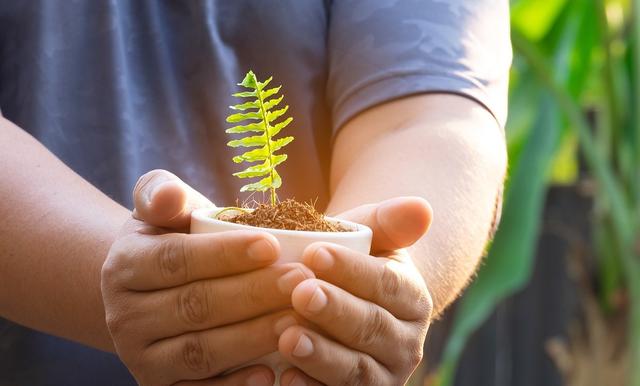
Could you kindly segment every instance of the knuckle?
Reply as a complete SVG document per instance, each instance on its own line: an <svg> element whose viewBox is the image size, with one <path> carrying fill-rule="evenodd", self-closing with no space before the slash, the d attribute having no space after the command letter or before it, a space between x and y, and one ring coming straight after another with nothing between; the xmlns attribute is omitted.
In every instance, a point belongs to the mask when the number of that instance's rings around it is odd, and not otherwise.
<svg viewBox="0 0 640 386"><path fill-rule="evenodd" d="M267 293L264 288L263 281L259 280L248 280L243 284L242 289L242 298L245 304L249 306L256 306L264 304L266 299Z"/></svg>
<svg viewBox="0 0 640 386"><path fill-rule="evenodd" d="M412 348L408 353L407 363L410 365L411 369L414 369L419 365L423 358L423 345L421 344L414 344L416 345L412 345Z"/></svg>
<svg viewBox="0 0 640 386"><path fill-rule="evenodd" d="M354 338L355 342L359 347L368 348L372 347L382 340L389 334L390 327L385 317L384 317L382 309L374 305L370 305L367 313L368 317L366 322L363 326L359 326L355 331Z"/></svg>
<svg viewBox="0 0 640 386"><path fill-rule="evenodd" d="M187 247L187 239L182 235L177 235L171 235L171 237L158 244L156 252L158 267L158 269L162 277L166 281L172 282L176 281L183 282L187 281L188 275L187 265L189 249Z"/></svg>
<svg viewBox="0 0 640 386"><path fill-rule="evenodd" d="M126 312L112 310L114 311L106 311L105 320L110 333L115 340L125 332L130 328L131 324L131 319Z"/></svg>
<svg viewBox="0 0 640 386"><path fill-rule="evenodd" d="M434 306L432 298L426 288L422 291L417 303L418 311L420 316L422 320L426 322L430 320L433 314L434 310Z"/></svg>
<svg viewBox="0 0 640 386"><path fill-rule="evenodd" d="M182 348L180 350L180 356L178 360L188 369L194 373L206 376L210 373L213 367L213 360L211 350L207 350L203 341L197 333L192 336L187 338L183 344Z"/></svg>
<svg viewBox="0 0 640 386"><path fill-rule="evenodd" d="M204 282L197 282L190 285L184 290L179 293L177 301L178 314L187 325L194 326L200 326L208 320L211 314L210 305L211 300Z"/></svg>
<svg viewBox="0 0 640 386"><path fill-rule="evenodd" d="M111 278L115 276L125 268L127 264L128 258L128 251L129 249L124 246L122 240L116 240L112 245L108 252L107 256L103 264L101 272L103 278Z"/></svg>
<svg viewBox="0 0 640 386"><path fill-rule="evenodd" d="M412 298L416 300L413 303L411 320L419 323L420 326L427 326L433 316L434 308L433 300L424 282L419 284L414 284L412 290Z"/></svg>
<svg viewBox="0 0 640 386"><path fill-rule="evenodd" d="M400 273L393 268L392 268L390 264L384 264L382 272L381 283L379 296L382 298L387 298L393 299L399 296L401 290L403 285L403 279Z"/></svg>
<svg viewBox="0 0 640 386"><path fill-rule="evenodd" d="M357 361L356 365L352 367L344 380L341 385L344 386L348 386L373 385L378 384L371 361L364 355L359 355Z"/></svg>

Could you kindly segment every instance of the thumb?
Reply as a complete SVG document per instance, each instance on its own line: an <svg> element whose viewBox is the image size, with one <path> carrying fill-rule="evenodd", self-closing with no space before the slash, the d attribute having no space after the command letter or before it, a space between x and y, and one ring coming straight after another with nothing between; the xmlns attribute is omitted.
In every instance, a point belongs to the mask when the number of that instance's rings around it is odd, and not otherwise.
<svg viewBox="0 0 640 386"><path fill-rule="evenodd" d="M373 230L372 252L382 252L407 247L413 244L425 234L431 223L433 215L432 208L425 199L418 197L397 197L374 204L363 205L343 213L336 217L359 223L369 227Z"/></svg>
<svg viewBox="0 0 640 386"><path fill-rule="evenodd" d="M133 215L136 218L154 226L176 229L183 229L189 226L191 213L194 209L213 206L208 199L185 183L175 175L165 170L152 170L139 178L134 188L133 197L135 207Z"/></svg>

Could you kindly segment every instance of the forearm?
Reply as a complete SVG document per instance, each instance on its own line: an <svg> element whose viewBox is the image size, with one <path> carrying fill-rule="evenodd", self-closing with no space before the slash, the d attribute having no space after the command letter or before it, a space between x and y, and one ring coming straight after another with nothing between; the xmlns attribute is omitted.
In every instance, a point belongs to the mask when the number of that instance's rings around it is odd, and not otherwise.
<svg viewBox="0 0 640 386"><path fill-rule="evenodd" d="M106 327L100 287L100 271L108 250L119 229L129 215L128 211L103 194L67 167L33 138L0 116L0 198L0 298L0 315L21 324L107 350L112 350L111 340Z"/></svg>
<svg viewBox="0 0 640 386"><path fill-rule="evenodd" d="M425 197L433 207L434 217L430 231L412 248L411 253L429 288L434 301L435 313L441 312L465 286L474 272L483 253L495 214L495 204L502 187L506 165L506 155L503 134L492 116L478 104L462 97L445 95L429 95L406 99L375 108L361 115L345 126L336 141L332 166L332 196L328 212L334 213L365 203L377 201L396 196L411 195Z"/></svg>

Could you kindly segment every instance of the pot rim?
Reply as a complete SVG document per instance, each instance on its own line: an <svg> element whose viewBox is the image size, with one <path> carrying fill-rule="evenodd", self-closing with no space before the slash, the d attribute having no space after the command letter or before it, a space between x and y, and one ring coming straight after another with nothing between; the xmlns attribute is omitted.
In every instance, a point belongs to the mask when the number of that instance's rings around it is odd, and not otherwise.
<svg viewBox="0 0 640 386"><path fill-rule="evenodd" d="M313 231L286 230L280 229L259 227L242 224L238 224L213 218L211 215L226 208L223 207L214 207L212 208L202 208L194 210L191 215L193 220L225 226L232 230L254 230L266 232L273 234L286 235L307 236L320 237L329 235L333 238L350 238L372 234L372 230L368 227L364 225L346 220L332 217L324 216L326 220L344 225L356 231L335 232Z"/></svg>

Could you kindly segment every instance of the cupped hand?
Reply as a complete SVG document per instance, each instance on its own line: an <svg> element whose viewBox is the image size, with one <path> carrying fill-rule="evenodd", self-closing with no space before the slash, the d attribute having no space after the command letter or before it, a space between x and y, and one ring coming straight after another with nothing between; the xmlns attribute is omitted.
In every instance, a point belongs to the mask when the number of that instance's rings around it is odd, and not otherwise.
<svg viewBox="0 0 640 386"><path fill-rule="evenodd" d="M292 289L304 280L313 277L313 273L302 264L272 265L279 256L279 244L273 236L262 232L242 231L193 235L177 232L188 229L190 213L195 208L211 205L206 199L167 171L154 171L142 176L134 190L135 216L127 222L111 248L102 270L102 290L107 322L117 353L140 385L271 385L275 377L267 366L253 366L230 373L226 371L277 350L278 335L295 321L290 305Z"/></svg>
<svg viewBox="0 0 640 386"><path fill-rule="evenodd" d="M319 385L404 385L422 359L423 347L432 311L432 301L426 285L405 248L415 243L428 229L433 214L428 203L420 198L407 197L388 200L378 204L359 207L338 217L368 225L373 231L372 255L357 253L347 248L327 243L314 243L305 250L302 260L318 277L305 280L294 289L292 296L293 308L316 328L310 329L297 324L286 328L279 340L279 352L295 366L282 374L281 385L288 386Z"/></svg>

